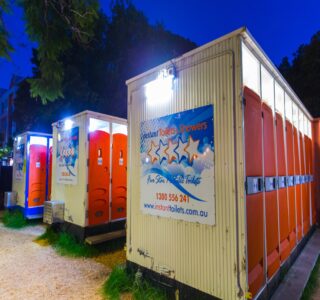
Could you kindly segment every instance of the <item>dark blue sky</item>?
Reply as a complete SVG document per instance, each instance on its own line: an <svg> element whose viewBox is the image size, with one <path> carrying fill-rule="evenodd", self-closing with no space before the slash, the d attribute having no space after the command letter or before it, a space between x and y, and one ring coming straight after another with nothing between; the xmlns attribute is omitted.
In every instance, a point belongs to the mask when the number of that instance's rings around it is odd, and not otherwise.
<svg viewBox="0 0 320 300"><path fill-rule="evenodd" d="M209 42L218 37L242 26L246 26L274 63L278 65L284 56L291 56L300 44L309 42L312 35L320 29L320 0L272 0L256 1L248 0L243 1L235 0L224 1L204 0L163 0L159 1L133 0L137 8L143 11L152 24L160 20L168 30L186 37L200 45ZM21 9L14 8L12 14L5 16L5 21L10 32L12 43L15 49L10 62L0 59L0 87L7 87L13 73L23 76L31 75L31 65L30 61L32 44L24 32L24 26ZM101 5L104 11L109 15L109 0L100 0Z"/></svg>

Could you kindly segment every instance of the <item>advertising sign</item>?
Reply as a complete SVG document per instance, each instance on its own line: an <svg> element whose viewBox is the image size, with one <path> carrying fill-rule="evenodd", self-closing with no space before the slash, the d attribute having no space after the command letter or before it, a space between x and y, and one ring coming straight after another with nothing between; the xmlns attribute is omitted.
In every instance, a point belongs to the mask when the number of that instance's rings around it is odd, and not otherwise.
<svg viewBox="0 0 320 300"><path fill-rule="evenodd" d="M154 119L141 122L140 127L141 186L141 209L143 213L211 225L215 224L214 185L214 138L213 105L206 106Z"/></svg>
<svg viewBox="0 0 320 300"><path fill-rule="evenodd" d="M79 127L75 127L71 129L63 131L59 131L58 135L57 146L57 151L56 156L57 160L57 169L56 175L58 183L77 185L78 170L79 148Z"/></svg>
<svg viewBox="0 0 320 300"><path fill-rule="evenodd" d="M16 146L14 155L15 171L15 178L17 181L21 181L23 179L24 173L24 156L25 146L24 141L22 141Z"/></svg>

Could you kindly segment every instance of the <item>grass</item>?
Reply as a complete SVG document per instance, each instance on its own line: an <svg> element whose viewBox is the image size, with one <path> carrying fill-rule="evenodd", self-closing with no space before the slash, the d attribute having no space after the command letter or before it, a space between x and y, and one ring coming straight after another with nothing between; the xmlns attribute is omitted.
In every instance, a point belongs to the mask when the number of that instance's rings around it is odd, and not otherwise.
<svg viewBox="0 0 320 300"><path fill-rule="evenodd" d="M320 255L317 260L316 264L310 275L308 282L304 290L302 295L301 300L310 300L317 287L319 286L320 268Z"/></svg>
<svg viewBox="0 0 320 300"><path fill-rule="evenodd" d="M48 227L45 232L34 241L41 245L51 245L56 249L57 253L63 256L76 257L93 257L99 254L99 250L91 246L79 242L71 235L65 232L56 232L50 227Z"/></svg>
<svg viewBox="0 0 320 300"><path fill-rule="evenodd" d="M16 229L20 229L27 226L31 226L39 224L39 220L27 220L24 216L22 212L18 210L6 210L3 215L1 221L3 222L4 226L9 228Z"/></svg>
<svg viewBox="0 0 320 300"><path fill-rule="evenodd" d="M164 291L156 287L149 281L128 271L123 264L114 268L109 277L103 286L103 294L106 299L116 300L120 299L121 295L130 294L132 295L132 299L139 300L166 300L167 297Z"/></svg>

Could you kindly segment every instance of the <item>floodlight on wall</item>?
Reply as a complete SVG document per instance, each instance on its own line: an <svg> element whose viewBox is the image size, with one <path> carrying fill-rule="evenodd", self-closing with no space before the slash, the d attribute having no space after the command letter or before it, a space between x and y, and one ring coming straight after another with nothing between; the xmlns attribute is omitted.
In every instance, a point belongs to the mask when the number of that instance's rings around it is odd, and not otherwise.
<svg viewBox="0 0 320 300"><path fill-rule="evenodd" d="M148 104L151 105L162 104L169 101L172 97L173 93L173 82L176 76L175 66L170 66L169 68L161 70L158 75L156 79L150 82L145 85L145 94L147 101Z"/></svg>
<svg viewBox="0 0 320 300"><path fill-rule="evenodd" d="M64 122L64 129L66 130L70 130L71 129L74 122L70 119L66 119Z"/></svg>

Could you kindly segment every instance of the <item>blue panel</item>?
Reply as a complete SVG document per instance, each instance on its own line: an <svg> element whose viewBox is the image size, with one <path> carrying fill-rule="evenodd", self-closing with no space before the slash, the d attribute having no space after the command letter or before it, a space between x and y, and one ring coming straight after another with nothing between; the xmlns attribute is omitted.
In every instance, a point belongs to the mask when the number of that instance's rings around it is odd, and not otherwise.
<svg viewBox="0 0 320 300"><path fill-rule="evenodd" d="M43 216L44 207L42 206L38 206L40 207L25 208L24 210L24 214L25 218L30 219L42 218Z"/></svg>

